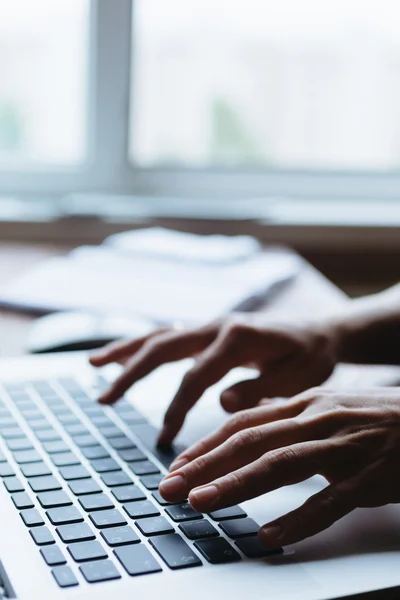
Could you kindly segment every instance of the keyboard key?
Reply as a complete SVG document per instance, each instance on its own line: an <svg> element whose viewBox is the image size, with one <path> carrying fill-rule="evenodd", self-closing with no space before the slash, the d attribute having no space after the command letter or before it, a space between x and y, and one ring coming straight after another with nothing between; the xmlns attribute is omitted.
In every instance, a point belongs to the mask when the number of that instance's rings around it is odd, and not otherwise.
<svg viewBox="0 0 400 600"><path fill-rule="evenodd" d="M90 583L94 583L117 579L121 578L121 576L114 564L109 560L104 560L106 561L88 563L80 566L80 570L84 576L86 580Z"/></svg>
<svg viewBox="0 0 400 600"><path fill-rule="evenodd" d="M70 451L70 449L68 445L63 441L51 441L43 443L43 447L45 451L49 454L65 453L66 452Z"/></svg>
<svg viewBox="0 0 400 600"><path fill-rule="evenodd" d="M30 530L30 533L33 539L38 546L42 546L47 545L54 544L55 542L54 538L49 529L45 526L39 526L41 527L36 527Z"/></svg>
<svg viewBox="0 0 400 600"><path fill-rule="evenodd" d="M114 508L113 502L104 494L91 494L93 495L84 496L81 498L79 498L79 502L83 509L88 512L92 511L101 510L112 508Z"/></svg>
<svg viewBox="0 0 400 600"><path fill-rule="evenodd" d="M63 554L58 546L54 545L53 546L42 548L40 552L48 565L50 566L65 565L67 561L66 560Z"/></svg>
<svg viewBox="0 0 400 600"><path fill-rule="evenodd" d="M204 539L212 537L217 537L219 534L216 528L207 520L203 519L198 521L183 523L179 525L180 530L183 532L188 539L193 540Z"/></svg>
<svg viewBox="0 0 400 600"><path fill-rule="evenodd" d="M108 451L104 449L101 445L98 445L94 446L85 448L81 448L81 451L84 456L89 460L110 458Z"/></svg>
<svg viewBox="0 0 400 600"><path fill-rule="evenodd" d="M121 459L127 462L132 462L145 460L146 456L142 451L137 448L131 448L133 449L129 449L119 450L118 453Z"/></svg>
<svg viewBox="0 0 400 600"><path fill-rule="evenodd" d="M45 492L40 494L39 493L37 497L42 507L46 509L49 508L55 508L67 506L72 505L72 501L67 494L63 491L54 491L52 492Z"/></svg>
<svg viewBox="0 0 400 600"><path fill-rule="evenodd" d="M29 480L29 484L33 491L38 493L48 491L62 490L62 487L56 478L52 476L46 476L44 477L39 477Z"/></svg>
<svg viewBox="0 0 400 600"><path fill-rule="evenodd" d="M144 535L149 536L165 534L174 533L174 529L170 523L165 518L160 516L160 517L145 518L138 521L135 524Z"/></svg>
<svg viewBox="0 0 400 600"><path fill-rule="evenodd" d="M8 447L10 451L14 452L15 451L32 450L34 449L32 444L30 440L29 439L25 437L26 438L15 439L6 441L7 447Z"/></svg>
<svg viewBox="0 0 400 600"><path fill-rule="evenodd" d="M160 474L151 475L147 475L140 478L141 483L149 490L158 490L159 485L162 480L164 477L164 475L160 473Z"/></svg>
<svg viewBox="0 0 400 600"><path fill-rule="evenodd" d="M10 477L4 480L4 484L8 492L12 493L19 492L24 492L25 488L17 477Z"/></svg>
<svg viewBox="0 0 400 600"><path fill-rule="evenodd" d="M105 473L101 475L101 479L103 480L104 484L110 487L120 486L134 483L129 476L123 471L118 471L120 472Z"/></svg>
<svg viewBox="0 0 400 600"><path fill-rule="evenodd" d="M154 456L168 469L173 460L179 456L184 448L176 447L174 446L166 448L159 447L157 443L158 435L158 430L150 424L140 424L138 425L130 425L130 430Z"/></svg>
<svg viewBox="0 0 400 600"><path fill-rule="evenodd" d="M219 537L215 538L197 541L195 543L195 547L201 552L208 562L215 564L234 562L240 560L240 555L230 545L225 538Z"/></svg>
<svg viewBox="0 0 400 600"><path fill-rule="evenodd" d="M15 473L12 467L7 463L0 463L0 477L6 478L7 477L12 477L16 474Z"/></svg>
<svg viewBox="0 0 400 600"><path fill-rule="evenodd" d="M64 452L66 453L54 454L51 456L51 460L56 467L60 467L77 465L81 464L79 458L72 452Z"/></svg>
<svg viewBox="0 0 400 600"><path fill-rule="evenodd" d="M66 425L79 424L79 419L70 411L67 409L61 408L58 410L53 410L53 412L57 417L58 421L63 425L65 426Z"/></svg>
<svg viewBox="0 0 400 600"><path fill-rule="evenodd" d="M72 436L79 435L83 435L90 434L90 432L85 425L78 421L78 423L68 424L64 425L65 430L68 434Z"/></svg>
<svg viewBox="0 0 400 600"><path fill-rule="evenodd" d="M170 506L165 509L167 513L173 521L178 522L186 521L190 521L198 519L203 519L203 515L192 508L189 503L182 503L184 504Z"/></svg>
<svg viewBox="0 0 400 600"><path fill-rule="evenodd" d="M91 461L91 465L96 472L99 473L113 472L121 470L120 466L114 459L110 458L104 459L96 459Z"/></svg>
<svg viewBox="0 0 400 600"><path fill-rule="evenodd" d="M124 505L124 509L130 518L134 519L138 519L148 517L157 516L161 514L156 507L149 501L145 500L146 501L141 501L129 502Z"/></svg>
<svg viewBox="0 0 400 600"><path fill-rule="evenodd" d="M41 526L45 524L43 519L40 514L36 509L28 509L20 512L21 517L26 526L31 527Z"/></svg>
<svg viewBox="0 0 400 600"><path fill-rule="evenodd" d="M44 442L61 441L60 435L58 433L55 429L44 429L46 430L41 430L36 432L36 436L39 441L43 443Z"/></svg>
<svg viewBox="0 0 400 600"><path fill-rule="evenodd" d="M90 513L89 517L93 524L99 529L110 527L125 525L128 523L125 518L116 508L111 510L107 510L91 513Z"/></svg>
<svg viewBox="0 0 400 600"><path fill-rule="evenodd" d="M97 427L105 426L109 426L113 425L113 421L103 414L98 414L100 415L94 415L90 417L90 421Z"/></svg>
<svg viewBox="0 0 400 600"><path fill-rule="evenodd" d="M34 504L31 499L29 495L25 492L21 492L17 493L13 493L11 497L14 504L16 508L20 510L32 508L34 507Z"/></svg>
<svg viewBox="0 0 400 600"><path fill-rule="evenodd" d="M51 475L51 471L47 465L43 462L37 462L39 463L26 464L21 466L21 470L24 476L28 478L42 476Z"/></svg>
<svg viewBox="0 0 400 600"><path fill-rule="evenodd" d="M1 418L0 422L1 424L0 431L7 428L13 428L18 427L18 422L10 415L9 417L5 417Z"/></svg>
<svg viewBox="0 0 400 600"><path fill-rule="evenodd" d="M28 464L32 463L41 462L42 458L40 454L35 450L25 450L19 451L14 452L13 456L15 461L19 464Z"/></svg>
<svg viewBox="0 0 400 600"><path fill-rule="evenodd" d="M74 506L67 506L65 507L55 508L47 510L46 514L50 521L54 525L64 525L76 523L83 522L84 520L79 510Z"/></svg>
<svg viewBox="0 0 400 600"><path fill-rule="evenodd" d="M131 544L139 543L140 539L130 526L123 526L121 527L114 527L106 529L101 531L101 535L108 545L112 547L121 546Z"/></svg>
<svg viewBox="0 0 400 600"><path fill-rule="evenodd" d="M243 553L246 557L251 558L261 558L273 555L282 554L283 550L282 548L269 548L265 546L257 536L252 536L250 537L242 538L237 541L236 545Z"/></svg>
<svg viewBox="0 0 400 600"><path fill-rule="evenodd" d="M97 404L93 404L93 405L82 406L80 407L83 412L90 418L94 416L104 416L104 409Z"/></svg>
<svg viewBox="0 0 400 600"><path fill-rule="evenodd" d="M53 568L52 573L56 581L61 588L65 588L79 585L79 583L71 569L67 566Z"/></svg>
<svg viewBox="0 0 400 600"><path fill-rule="evenodd" d="M128 414L132 412L136 414L135 410L128 401L122 400L118 401L113 407L114 411L118 414L120 415L124 415Z"/></svg>
<svg viewBox="0 0 400 600"><path fill-rule="evenodd" d="M226 535L232 539L236 539L253 535L257 535L259 529L259 525L251 518L243 518L241 519L237 519L230 521L223 521L219 526Z"/></svg>
<svg viewBox="0 0 400 600"><path fill-rule="evenodd" d="M116 549L114 553L124 568L130 576L136 576L163 571L156 560L147 548L142 544L132 546L128 546Z"/></svg>
<svg viewBox="0 0 400 600"><path fill-rule="evenodd" d="M69 466L63 467L59 469L60 475L67 481L82 479L87 479L91 477L90 473L88 471L85 467L81 465L75 466Z"/></svg>
<svg viewBox="0 0 400 600"><path fill-rule="evenodd" d="M123 486L112 489L112 493L117 500L122 503L139 500L145 500L146 498L145 494L143 493L141 489L134 485L126 485L128 486Z"/></svg>
<svg viewBox="0 0 400 600"><path fill-rule="evenodd" d="M56 530L59 536L64 543L71 543L75 542L84 541L94 540L95 536L87 523L79 523L81 524L66 525L56 528Z"/></svg>
<svg viewBox="0 0 400 600"><path fill-rule="evenodd" d="M187 567L201 566L202 562L193 551L179 535L175 534L158 536L150 539L150 543L168 566L172 569L189 568Z"/></svg>
<svg viewBox="0 0 400 600"><path fill-rule="evenodd" d="M151 461L148 460L144 461L130 463L129 466L134 473L139 476L144 475L157 474L160 472L158 468Z"/></svg>
<svg viewBox="0 0 400 600"><path fill-rule="evenodd" d="M77 496L102 492L102 490L98 484L92 479L87 479L83 480L78 480L72 481L68 484L72 492Z"/></svg>
<svg viewBox="0 0 400 600"><path fill-rule="evenodd" d="M0 451L0 463L8 462L7 461L7 459L4 454ZM1 415L0 417L1 419Z"/></svg>
<svg viewBox="0 0 400 600"><path fill-rule="evenodd" d="M88 447L93 446L97 446L99 442L98 441L95 437L90 434L86 435L81 435L73 436L73 440L76 445L80 448Z"/></svg>
<svg viewBox="0 0 400 600"><path fill-rule="evenodd" d="M237 518L243 518L248 516L241 507L237 506L233 506L233 507L222 509L209 513L209 515L212 519L216 521L220 521Z"/></svg>
<svg viewBox="0 0 400 600"><path fill-rule="evenodd" d="M124 437L125 435L123 431L115 425L110 425L112 426L104 426L98 427L99 432L106 438L111 438Z"/></svg>
<svg viewBox="0 0 400 600"><path fill-rule="evenodd" d="M4 427L0 427L0 436L2 436L4 440L9 440L21 438L25 438L25 434L23 430L19 427L9 427L11 428Z"/></svg>
<svg viewBox="0 0 400 600"><path fill-rule="evenodd" d="M52 429L51 425L47 419L35 419L33 420L29 420L28 423L30 427L34 432L38 432Z"/></svg>
<svg viewBox="0 0 400 600"><path fill-rule="evenodd" d="M146 419L143 416L136 412L132 413L128 413L123 415L119 415L127 426L141 424L147 423Z"/></svg>
<svg viewBox="0 0 400 600"><path fill-rule="evenodd" d="M122 436L120 437L116 437L108 438L108 443L116 450L127 450L136 449L136 445L126 436Z"/></svg>
<svg viewBox="0 0 400 600"><path fill-rule="evenodd" d="M91 541L87 542L76 543L68 546L68 550L71 555L76 562L85 562L87 561L104 559L108 556L106 552L98 541Z"/></svg>
<svg viewBox="0 0 400 600"><path fill-rule="evenodd" d="M175 503L171 503L167 501L163 498L162 497L158 491L156 491L152 493L153 498L162 506L171 506Z"/></svg>

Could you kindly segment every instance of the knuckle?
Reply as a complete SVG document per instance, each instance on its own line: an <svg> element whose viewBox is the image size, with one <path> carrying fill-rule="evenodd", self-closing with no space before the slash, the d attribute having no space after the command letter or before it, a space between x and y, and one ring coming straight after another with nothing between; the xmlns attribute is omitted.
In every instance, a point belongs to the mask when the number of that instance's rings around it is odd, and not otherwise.
<svg viewBox="0 0 400 600"><path fill-rule="evenodd" d="M244 429L248 427L251 421L252 415L251 411L245 410L237 413L228 420L225 427L226 431L231 435Z"/></svg>
<svg viewBox="0 0 400 600"><path fill-rule="evenodd" d="M245 486L245 479L243 475L239 472L234 471L228 475L224 478L224 486L225 490L230 491L232 490L241 488Z"/></svg>
<svg viewBox="0 0 400 600"><path fill-rule="evenodd" d="M196 478L199 474L207 470L209 465L209 461L203 456L199 456L191 463L190 468L187 472L188 477L192 479L192 478Z"/></svg>
<svg viewBox="0 0 400 600"><path fill-rule="evenodd" d="M274 465L280 466L285 465L294 461L298 456L298 452L291 447L283 447L285 448L280 448L270 451L267 456L268 464L270 466L276 466Z"/></svg>
<svg viewBox="0 0 400 600"><path fill-rule="evenodd" d="M336 494L328 489L326 489L319 493L318 503L320 507L323 511L329 511L334 508L338 505L338 499Z"/></svg>
<svg viewBox="0 0 400 600"><path fill-rule="evenodd" d="M227 326L227 336L229 341L233 342L246 339L252 335L254 330L249 324L239 321L231 321Z"/></svg>
<svg viewBox="0 0 400 600"><path fill-rule="evenodd" d="M182 379L181 388L190 388L196 382L198 375L199 367L197 366L193 366L190 370L186 372Z"/></svg>
<svg viewBox="0 0 400 600"><path fill-rule="evenodd" d="M294 511L291 515L286 517L285 529L296 535L296 536L301 535L308 531L310 524L308 520L303 511Z"/></svg>
<svg viewBox="0 0 400 600"><path fill-rule="evenodd" d="M241 451L245 447L250 446L256 444L262 440L262 434L259 427L253 427L238 432L234 434L231 441L231 445L234 451Z"/></svg>

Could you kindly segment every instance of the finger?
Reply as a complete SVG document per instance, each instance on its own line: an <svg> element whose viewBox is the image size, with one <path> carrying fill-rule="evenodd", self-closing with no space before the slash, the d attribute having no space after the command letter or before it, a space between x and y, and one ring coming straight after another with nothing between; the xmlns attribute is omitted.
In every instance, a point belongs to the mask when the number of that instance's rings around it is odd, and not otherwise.
<svg viewBox="0 0 400 600"><path fill-rule="evenodd" d="M126 368L121 376L117 378L108 391L103 394L98 400L104 404L111 404L121 397L131 385L151 372L161 365L192 356L197 353L207 345L210 341L211 331L205 328L196 330L184 332L169 332L158 336L152 340L148 340L142 347L130 360L127 364Z"/></svg>
<svg viewBox="0 0 400 600"><path fill-rule="evenodd" d="M292 544L325 530L338 520L356 508L360 491L358 478L332 484L310 498L299 508L262 527L258 535L265 545L273 547Z"/></svg>
<svg viewBox="0 0 400 600"><path fill-rule="evenodd" d="M198 359L196 364L185 376L165 415L163 427L158 440L161 445L169 445L173 440L183 425L186 415L208 388L216 383L221 379L233 368L241 364L241 358L227 338L224 331L217 338Z"/></svg>
<svg viewBox="0 0 400 600"><path fill-rule="evenodd" d="M169 467L171 472L195 459L206 454L219 446L238 432L248 428L296 417L304 410L305 402L290 401L284 404L271 404L251 409L238 412L232 417L228 419L224 425L203 439L199 441L183 452Z"/></svg>
<svg viewBox="0 0 400 600"><path fill-rule="evenodd" d="M146 341L166 331L165 329L159 329L151 334L130 340L119 340L111 343L96 351L91 353L89 360L93 366L100 367L113 362L119 362L124 360L139 350Z"/></svg>
<svg viewBox="0 0 400 600"><path fill-rule="evenodd" d="M233 472L258 459L266 453L281 447L287 447L307 440L314 439L313 434L314 424L310 421L297 421L293 419L288 419L274 424L248 428L236 434L217 448L182 467L169 475L162 481L159 487L160 492L166 500L173 502L185 498L192 489Z"/></svg>
<svg viewBox="0 0 400 600"><path fill-rule="evenodd" d="M272 491L281 487L301 482L317 474L323 474L326 464L330 464L335 457L336 445L333 441L314 441L296 444L271 451L252 463L201 487L193 489L189 494L189 499L193 507L200 512L208 512L237 504Z"/></svg>
<svg viewBox="0 0 400 600"><path fill-rule="evenodd" d="M266 390L268 386L269 375L261 375L260 377L253 379L240 382L228 388L222 393L220 398L221 404L226 411L232 413L238 411L247 409L256 406L260 400L266 396Z"/></svg>

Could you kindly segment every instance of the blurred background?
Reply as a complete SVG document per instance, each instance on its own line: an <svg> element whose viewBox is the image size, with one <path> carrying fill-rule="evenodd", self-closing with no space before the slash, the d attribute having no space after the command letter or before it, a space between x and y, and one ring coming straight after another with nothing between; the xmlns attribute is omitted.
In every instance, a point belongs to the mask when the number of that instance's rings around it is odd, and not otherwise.
<svg viewBox="0 0 400 600"><path fill-rule="evenodd" d="M282 242L293 246L352 294L383 287L398 277L400 204L400 6L397 0L71 0L2 0L0 7L0 235L3 239L32 240L100 241L107 234L150 220L192 231L251 232L264 241Z"/></svg>
<svg viewBox="0 0 400 600"><path fill-rule="evenodd" d="M129 158L132 163L144 166L208 166L212 165L361 170L392 170L400 167L400 5L394 0L337 0L333 2L317 0L230 0L136 0L132 28L132 58L130 68L129 129ZM84 163L88 156L87 122L90 81L91 4L89 0L53 0L3 1L0 6L0 156L2 165L71 166Z"/></svg>

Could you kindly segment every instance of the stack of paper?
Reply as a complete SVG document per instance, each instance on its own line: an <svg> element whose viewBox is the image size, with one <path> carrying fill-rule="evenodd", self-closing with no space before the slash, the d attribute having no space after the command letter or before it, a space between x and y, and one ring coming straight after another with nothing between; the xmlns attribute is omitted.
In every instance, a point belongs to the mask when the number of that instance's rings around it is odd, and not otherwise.
<svg viewBox="0 0 400 600"><path fill-rule="evenodd" d="M65 257L48 260L0 290L0 305L43 312L77 309L95 312L120 312L148 317L160 324L169 324L178 320L192 324L206 322L234 310L255 310L275 286L295 276L301 265L301 260L291 253L281 250L261 251L255 240L241 237L235 247L235 238L222 238L211 240L212 252L205 243L206 237L155 230L146 230L112 237L99 247L86 246L76 249ZM205 256L200 255L202 246Z"/></svg>

